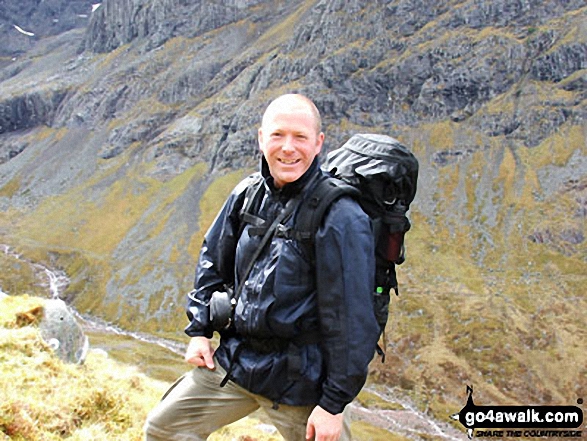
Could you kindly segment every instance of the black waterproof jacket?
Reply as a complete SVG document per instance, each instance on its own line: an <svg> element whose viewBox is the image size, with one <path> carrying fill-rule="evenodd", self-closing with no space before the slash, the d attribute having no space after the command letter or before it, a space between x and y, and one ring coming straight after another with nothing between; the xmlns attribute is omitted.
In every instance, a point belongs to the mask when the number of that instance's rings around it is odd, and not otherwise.
<svg viewBox="0 0 587 441"><path fill-rule="evenodd" d="M221 332L221 340L215 356L220 365L230 372L230 379L250 391L286 405L318 405L333 414L338 414L358 394L366 379L368 365L374 354L379 334L372 306L372 291L374 284L374 244L370 220L354 200L345 196L331 205L315 238L315 255L310 257L297 240L274 236L257 260L246 281L238 280L260 241L260 236L249 234L250 225L243 223L239 214L244 201L246 188L256 179L264 179L264 197L256 215L272 222L290 198L307 196L317 181L324 176L316 159L309 169L298 181L276 189L263 158L261 176L257 173L244 180L233 190L205 237L196 271L195 289L188 297L187 313L190 323L184 331L190 336L213 336L207 304L213 292L240 283L246 283L235 309L234 321L230 330ZM294 226L295 215L284 225ZM265 341L283 343L264 345Z"/></svg>

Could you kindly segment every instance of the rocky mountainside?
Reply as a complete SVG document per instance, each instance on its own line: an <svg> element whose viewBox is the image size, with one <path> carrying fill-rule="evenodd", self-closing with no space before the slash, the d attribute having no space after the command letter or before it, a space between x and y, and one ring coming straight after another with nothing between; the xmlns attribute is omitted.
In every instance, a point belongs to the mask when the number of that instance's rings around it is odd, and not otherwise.
<svg viewBox="0 0 587 441"><path fill-rule="evenodd" d="M0 238L26 256L65 271L71 279L65 295L77 308L128 328L181 339L184 294L191 286L193 268L205 229L231 187L256 166L259 156L255 139L261 111L277 94L299 90L315 99L324 116L327 150L337 147L355 132L389 133L411 147L421 162L419 190L411 211L414 226L408 237L408 262L399 270L403 294L392 304L388 349L392 365L374 367L376 378L417 392L437 406L460 402L466 381L480 385L489 401L567 402L587 393L586 309L587 255L585 220L587 216L587 3L583 0L401 0L379 1L300 0L271 2L260 0L105 0L91 15L88 25L34 40L27 51L12 48L0 71ZM16 20L17 2L8 0L0 11L3 26ZM19 266L6 259L3 287ZM27 276L9 282L14 291L27 290Z"/></svg>
<svg viewBox="0 0 587 441"><path fill-rule="evenodd" d="M24 53L33 47L39 39L60 34L71 29L84 27L88 25L90 15L92 11L92 4L99 4L88 0L24 0L20 1L3 1L0 5L0 38L2 42L0 49L0 57L13 57Z"/></svg>

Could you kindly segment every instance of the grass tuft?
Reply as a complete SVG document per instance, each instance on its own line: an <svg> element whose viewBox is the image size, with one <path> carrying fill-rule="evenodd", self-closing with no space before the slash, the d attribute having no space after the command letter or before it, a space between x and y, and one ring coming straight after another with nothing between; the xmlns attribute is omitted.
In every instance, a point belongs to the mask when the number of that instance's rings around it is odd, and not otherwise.
<svg viewBox="0 0 587 441"><path fill-rule="evenodd" d="M84 366L67 364L58 359L41 337L38 328L34 326L38 317L37 313L42 307L42 299L26 296L3 298L0 316L0 387L3 391L3 398L0 404L0 432L14 440L48 441L66 438L73 440L120 441L141 440L143 423L148 411L154 406L166 388L165 384L151 379L137 372L135 368L120 365L102 353L91 351ZM26 323L18 317L35 318Z"/></svg>

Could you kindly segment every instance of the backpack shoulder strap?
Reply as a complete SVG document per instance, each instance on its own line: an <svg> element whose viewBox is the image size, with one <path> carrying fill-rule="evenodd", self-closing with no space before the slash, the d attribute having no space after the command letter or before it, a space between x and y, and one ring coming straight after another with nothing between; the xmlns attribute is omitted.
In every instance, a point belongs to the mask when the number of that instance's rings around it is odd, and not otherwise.
<svg viewBox="0 0 587 441"><path fill-rule="evenodd" d="M241 227L239 233L239 237L242 232L242 230L246 224L250 224L256 227L261 225L264 223L264 219L260 218L256 214L262 201L264 193L264 180L260 174L256 174L251 177L251 181L246 189L243 204L239 212Z"/></svg>
<svg viewBox="0 0 587 441"><path fill-rule="evenodd" d="M263 187L264 181L260 174L254 174L249 177L250 183L249 181L245 192L245 196L242 207L240 213L248 212L252 212L254 206L261 202L259 199L263 196Z"/></svg>
<svg viewBox="0 0 587 441"><path fill-rule="evenodd" d="M333 176L329 176L318 181L314 188L301 204L296 216L294 238L300 241L312 243L312 249L315 236L322 222L324 215L334 201L345 195L356 197L360 196L360 191L353 186Z"/></svg>

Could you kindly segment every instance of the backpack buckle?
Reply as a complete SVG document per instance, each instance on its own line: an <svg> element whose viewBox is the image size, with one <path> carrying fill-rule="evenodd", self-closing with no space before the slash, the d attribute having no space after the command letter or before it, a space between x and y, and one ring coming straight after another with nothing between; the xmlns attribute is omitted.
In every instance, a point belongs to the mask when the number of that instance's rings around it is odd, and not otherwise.
<svg viewBox="0 0 587 441"><path fill-rule="evenodd" d="M276 229L275 236L275 237L289 239L291 238L291 228L286 226L282 224L279 224Z"/></svg>

